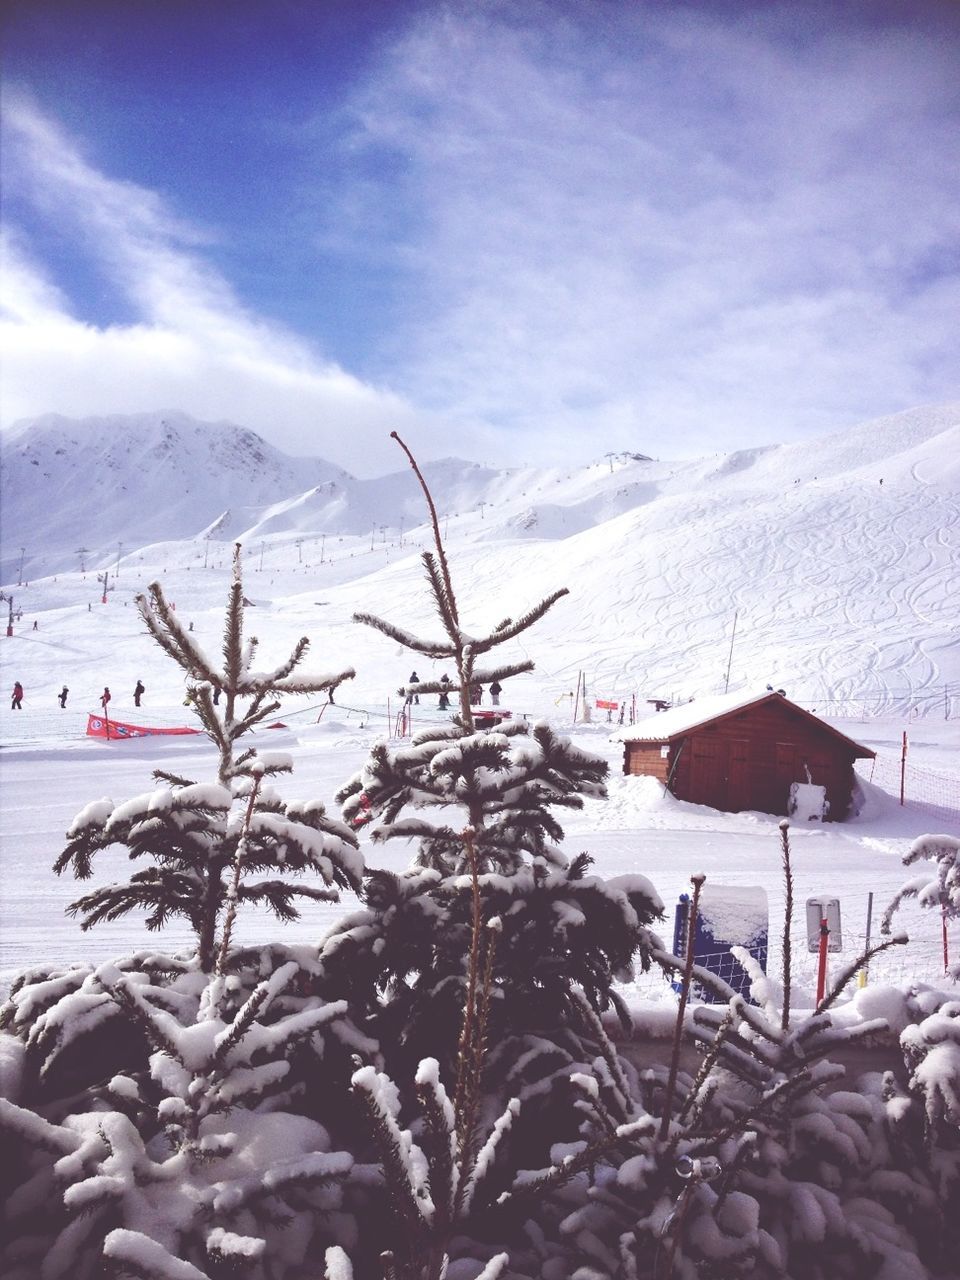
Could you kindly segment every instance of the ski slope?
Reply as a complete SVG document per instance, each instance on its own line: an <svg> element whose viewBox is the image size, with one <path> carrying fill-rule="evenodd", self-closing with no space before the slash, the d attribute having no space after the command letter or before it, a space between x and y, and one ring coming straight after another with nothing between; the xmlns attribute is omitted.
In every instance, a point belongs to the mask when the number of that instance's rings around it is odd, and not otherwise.
<svg viewBox="0 0 960 1280"><path fill-rule="evenodd" d="M829 892L842 898L848 959L864 935L869 891L879 913L905 878L900 859L916 834L960 828L960 412L949 408L903 414L804 446L778 446L721 457L671 463L620 455L580 469L493 471L456 462L433 464L455 497L434 489L465 626L478 630L525 609L559 586L571 590L509 656L533 658L538 670L507 683L505 700L517 714L550 718L611 761L610 798L567 820L568 852L591 851L601 874L645 873L670 907L696 870L719 883L762 885L776 923L781 900L777 819L757 814L726 815L676 802L646 780L620 777L620 751L604 723L573 725L571 695L582 677L589 695L626 704L773 684L879 753L875 787L864 777L865 806L855 822L795 832L798 898ZM26 687L23 713L0 702L0 975L34 963L110 957L148 944L168 948L187 942L175 929L149 939L133 919L83 934L62 909L79 890L49 871L74 812L99 795L118 801L150 788L153 767L209 777L212 753L201 741L102 743L83 736L104 684L114 691L113 715L136 722L183 723L183 676L145 635L132 597L156 578L207 649L217 651L234 533L206 522L199 500L192 535L140 544L132 516L109 533L123 549L4 589L24 613L0 644L2 679ZM336 708L284 706L271 743L293 753L297 771L281 788L287 797L317 796L327 803L393 721L397 688L414 666L425 680L444 670L351 621L355 610L379 613L422 635L435 632L419 555L431 540L403 476L375 481L364 499L351 489L353 532L339 532L306 490L244 508L243 531L247 628L260 639L263 663L280 661L302 634L312 638L311 665L325 671L353 665L357 678L342 687ZM914 910L911 948L883 959L887 976L935 979L943 964L939 921ZM279 935L315 942L339 909L320 905L294 927L248 916L239 935L251 941ZM902 732L909 732L913 792L901 809L896 784ZM79 505L61 536L76 547L96 545ZM374 865L404 866L410 850L366 850ZM139 473L134 447L121 512L130 512ZM140 713L133 709L132 688L139 677L148 689ZM108 572L108 603L101 604L97 570ZM31 536L42 538L42 494L33 494L39 517ZM55 697L64 682L71 690L63 712ZM416 713L425 720L439 714L425 701ZM97 874L118 874L120 855Z"/></svg>

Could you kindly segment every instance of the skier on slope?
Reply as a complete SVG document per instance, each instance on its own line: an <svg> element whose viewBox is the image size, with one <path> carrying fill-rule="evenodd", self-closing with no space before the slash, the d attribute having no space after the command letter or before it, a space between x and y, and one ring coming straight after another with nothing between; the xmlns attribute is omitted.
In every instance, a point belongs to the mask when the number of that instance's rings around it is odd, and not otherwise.
<svg viewBox="0 0 960 1280"><path fill-rule="evenodd" d="M58 696L59 705L62 709L65 708L69 691L68 687L64 684Z"/></svg>
<svg viewBox="0 0 960 1280"><path fill-rule="evenodd" d="M109 687L104 687L103 693L99 700L105 716L108 711L108 705L111 700L111 695Z"/></svg>
<svg viewBox="0 0 960 1280"><path fill-rule="evenodd" d="M13 688L11 698L11 710L18 709L22 709L22 701L24 694L22 684L18 681L16 681Z"/></svg>
<svg viewBox="0 0 960 1280"><path fill-rule="evenodd" d="M138 679L134 689L134 701L137 708L141 707L141 697L145 691L145 687L140 679Z"/></svg>

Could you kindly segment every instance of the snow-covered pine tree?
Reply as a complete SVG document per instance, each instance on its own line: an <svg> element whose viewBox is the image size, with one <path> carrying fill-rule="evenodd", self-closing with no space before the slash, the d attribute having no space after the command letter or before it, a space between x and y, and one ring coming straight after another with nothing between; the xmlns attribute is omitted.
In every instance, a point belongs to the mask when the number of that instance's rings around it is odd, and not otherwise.
<svg viewBox="0 0 960 1280"><path fill-rule="evenodd" d="M463 832L469 831L486 914L503 920L493 979L492 1040L500 1044L506 1029L518 1034L546 1027L558 1034L578 1023L568 998L573 988L582 988L597 1009L616 1001L613 976L627 969L638 951L644 964L652 942L646 927L662 910L658 897L643 876L615 887L587 873L590 859L584 854L569 862L558 846L564 834L554 811L582 807L584 796L604 796L607 762L577 747L545 723L506 721L491 729L477 729L470 700L470 688L532 670L532 661L495 660L493 652L531 628L567 591L557 590L519 616L477 636L463 626L433 499L413 455L394 432L418 479L430 513L436 549L421 556L440 631L427 639L367 612L354 616L415 653L452 663L461 707L450 723L424 729L407 745L378 741L365 766L338 794L345 820L376 842L415 839L419 848L410 870L398 876L381 870L369 874L364 888L368 911L346 921L328 941L323 960L355 1004L365 1008L388 1039L413 1053L409 1068L429 1052L449 1066L466 981L472 921L471 871ZM420 681L420 694L440 691L439 681Z"/></svg>
<svg viewBox="0 0 960 1280"><path fill-rule="evenodd" d="M276 1007L299 976L299 962L289 960L264 979L227 1019L223 1015L223 979L193 972L193 989L182 984L176 995L108 963L95 971L97 985L138 1027L152 1051L147 1072L116 1073L97 1090L76 1096L49 1116L27 1108L19 1098L0 1101L0 1123L16 1173L6 1197L0 1269L8 1280L58 1279L81 1280L107 1274L154 1280L216 1280L234 1274L249 1280L300 1280L315 1273L309 1260L326 1248L354 1248L358 1234L355 1216L345 1211L343 1186L353 1167L351 1154L332 1150L326 1127L283 1105L296 1048L345 1014L345 1005L313 1001L292 1011Z"/></svg>
<svg viewBox="0 0 960 1280"><path fill-rule="evenodd" d="M603 797L606 762L576 747L545 723L504 722L492 729L477 728L470 701L470 688L532 669L531 662L496 661L492 652L529 629L566 591L556 591L517 619L506 619L491 631L474 636L463 627L432 497L407 446L401 443L422 486L434 530L435 551L422 555L441 634L425 639L371 614L354 615L416 653L451 662L460 710L448 724L426 728L408 745L379 741L359 775L339 795L345 820L378 843L389 839L417 840L417 854L410 868L399 876L382 870L368 870L363 888L366 907L330 932L320 955L326 978L321 989L331 999L345 996L358 1023L380 1042L382 1063L401 1090L435 1060L437 1081L447 1081L456 1112L472 1117L457 1129L456 1166L470 1179L474 1158L486 1150L480 1176L471 1185L470 1221L458 1226L462 1248L504 1184L504 1168L524 1148L544 1155L555 1130L575 1134L575 1114L568 1093L571 1074L587 1068L597 1055L598 1011L612 1005L626 1018L613 979L628 973L637 954L645 966L651 948L661 945L647 928L663 908L649 881L639 875L615 883L588 874L589 855L567 859L559 847L563 832L554 811L582 807L584 796ZM415 1181L397 1174L392 1196L411 1235L399 1255L416 1258L422 1239ZM367 1093L377 1117L383 1148L395 1125L384 1110L385 1088L368 1071L353 1086ZM480 1041L470 1038L472 1003L479 971L487 991ZM494 1266L495 1246L468 1255ZM419 693L439 692L444 686L427 680L418 683ZM429 1142L431 1163L442 1154L443 1140ZM425 1234L437 1257L436 1228Z"/></svg>
<svg viewBox="0 0 960 1280"><path fill-rule="evenodd" d="M900 1140L903 1165L917 1171L924 1170L945 1210L942 1219L943 1255L955 1257L960 1249L960 1003L955 994L915 985L909 994L910 1020L901 1033L900 1041L909 1078L906 1092L893 1079L889 1083L891 1122ZM944 923L960 919L960 838L946 834L927 834L916 839L903 859L905 865L933 863L903 885L885 911L880 930L889 934L896 911L905 900L915 899L921 907L940 912ZM945 956L945 977L960 981L960 963Z"/></svg>
<svg viewBox="0 0 960 1280"><path fill-rule="evenodd" d="M656 1066L639 1074L607 1048L604 1058L570 1080L581 1090L579 1139L557 1146L547 1168L521 1172L497 1206L508 1223L530 1207L532 1215L511 1239L511 1265L522 1274L573 1274L608 1280L833 1280L902 1275L917 1280L939 1275L951 1252L950 1204L956 1205L954 1141L944 1129L943 1097L934 1101L938 1130L924 1160L918 1152L916 1106L891 1077L868 1076L847 1090L837 1087L845 1069L829 1057L890 1030L883 1018L837 1025L830 1012L841 991L861 967L864 956L848 967L814 1013L790 1016L782 996L789 985L788 963L782 989L742 950L737 956L751 974L756 1008L707 971L659 951L653 960L681 972L685 991L693 978L725 997L728 1005L698 1007L692 1020L705 1054L695 1079ZM908 1027L903 1044L936 1007L932 996L904 1014L919 1025ZM788 836L781 824L784 868L790 882ZM882 942L869 955L905 941L900 938Z"/></svg>
<svg viewBox="0 0 960 1280"><path fill-rule="evenodd" d="M944 834L929 834L918 837L903 858L904 865L909 866L922 862L933 863L933 869L925 869L903 885L885 911L880 930L886 934L890 933L893 917L903 901L914 898L922 907L941 911L945 919L960 920L960 837ZM960 963L955 963L951 976L960 980Z"/></svg>
<svg viewBox="0 0 960 1280"><path fill-rule="evenodd" d="M245 903L264 903L281 919L297 918L296 899L337 899L339 886L359 887L363 866L353 830L327 816L322 803L286 804L266 782L293 769L289 756L236 747L240 738L279 710L277 695L331 691L354 674L352 668L324 675L299 672L310 642L302 637L287 660L271 670L256 671L257 639L245 639L240 545L236 545L224 626L222 667L213 663L168 603L158 582L135 601L151 636L186 673L189 703L220 754L216 782L201 783L157 769L153 776L163 786L118 805L106 799L89 804L72 822L66 847L53 866L58 874L70 867L78 879L90 878L95 853L115 843L127 846L131 859L144 859L153 864L133 874L128 882L98 889L71 903L70 912L82 915L83 930L141 908L147 911L147 928L160 929L171 915L185 917L195 930L200 967L208 973L227 952L236 908ZM322 884L289 878L315 874Z"/></svg>

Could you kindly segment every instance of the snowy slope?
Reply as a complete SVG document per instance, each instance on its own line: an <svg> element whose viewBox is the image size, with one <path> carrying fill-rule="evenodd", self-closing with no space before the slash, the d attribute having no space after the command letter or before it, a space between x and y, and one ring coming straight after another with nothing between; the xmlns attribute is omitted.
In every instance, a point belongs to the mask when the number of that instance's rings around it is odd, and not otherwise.
<svg viewBox="0 0 960 1280"><path fill-rule="evenodd" d="M904 879L900 858L913 835L960 824L960 639L957 601L960 597L960 412L936 409L905 414L815 442L683 462L618 457L575 469L492 471L453 459L428 465L466 628L478 631L565 585L571 590L509 656L534 658L535 673L506 682L505 702L518 714L544 716L569 729L578 672L585 674L589 696L643 701L652 696L701 697L724 690L729 662L731 691L771 683L879 753L866 810L854 824L798 832L798 894L839 892L855 952L870 890L885 903ZM295 755L297 772L283 794L329 800L391 721L397 687L415 664L422 679L439 674L444 664L415 659L380 633L351 622L354 610L374 611L430 636L435 632L419 555L431 542L410 471L361 483L312 462L266 461L248 490L213 476L203 429L189 423L174 461L205 480L187 497L161 455L153 473L170 476L167 493L142 484L145 441L160 442L149 422L109 470L127 495L95 487L125 545L118 577L110 536L103 552L112 572L105 606L92 567L82 574L73 550L92 545L88 463L103 458L108 432L48 428L64 497L59 530L68 568L6 587L23 613L10 638L0 634L0 678L26 686L23 713L0 704L0 975L41 958L105 957L144 943L136 920L84 935L61 911L77 890L48 871L74 812L100 794L119 799L146 789L157 765L206 777L211 747L192 738L107 744L83 737L87 714L109 683L117 718L169 725L185 722L183 675L146 636L131 597L156 577L210 654L218 653L233 537L244 540L248 631L259 636L264 664L282 661L300 635L310 636L313 668L357 667L333 709L291 698L272 744ZM766 887L776 919L779 866L775 817L723 814L665 798L656 784L617 776L620 748L602 722L578 729L583 744L606 753L614 769L610 800L569 817L569 851L590 850L603 874L647 873L668 903L703 869L715 883ZM12 527L40 557L46 548L47 492L29 461L16 526L3 511L8 565ZM937 923L919 914L907 925L917 940L897 977L935 974L941 945ZM909 727L917 791L903 810L896 798L901 733ZM339 912L320 907L287 935L311 941ZM137 504L170 514L153 540L143 536ZM241 927L247 940L276 936L276 926L253 914ZM375 865L404 866L410 849L367 850ZM421 723L440 714L427 697L415 712ZM148 689L138 713L130 694L138 677ZM60 711L55 696L64 682L70 687L68 709ZM216 448L234 448L237 428L228 430ZM103 864L108 879L122 870L115 858ZM29 430L15 447L40 448ZM74 440L72 459L55 453ZM174 513L190 534L178 537Z"/></svg>
<svg viewBox="0 0 960 1280"><path fill-rule="evenodd" d="M296 534L317 530L340 534L370 533L373 524L398 524L422 513L419 490L410 471L362 482L320 458L289 458L251 431L228 423L205 423L177 411L75 419L53 414L20 423L0 441L1 583L16 579L20 569L20 547L25 547L24 574L26 580L79 567L78 549L87 548L86 564L101 568L115 562L120 544L130 552L153 541L211 536L222 540L246 540L275 532ZM483 498L497 473L467 462L448 460L428 464L427 472L454 510Z"/></svg>
<svg viewBox="0 0 960 1280"><path fill-rule="evenodd" d="M924 714L960 702L960 502L960 408L913 410L801 446L782 446L678 463L622 455L579 468L493 470L451 459L425 465L456 566L467 626L494 623L563 585L572 592L540 625L538 662L547 706L574 688L582 670L592 693L602 697L696 696L730 688L772 683L809 708L844 715L906 708ZM405 673L382 674L384 639L349 623L354 609L374 610L430 626L418 550L430 542L423 503L410 470L361 482L316 460L288 460L238 428L147 416L137 420L76 424L51 419L21 432L8 454L4 523L7 583L28 624L41 617L42 640L22 633L14 652L20 678L52 690L61 676L60 641L70 634L69 653L119 619L89 616L88 604L100 602L94 573L80 575L76 548L101 546L103 564L115 565L122 540L121 577L111 577L111 601L122 602L157 575L199 625L220 610L231 543L243 541L249 564L247 586L263 639L305 633L358 667L357 696L380 702ZM143 647L132 615L108 643ZM15 586L18 545L27 545L27 588ZM56 581L34 575L54 542ZM49 506L52 483L63 499Z"/></svg>

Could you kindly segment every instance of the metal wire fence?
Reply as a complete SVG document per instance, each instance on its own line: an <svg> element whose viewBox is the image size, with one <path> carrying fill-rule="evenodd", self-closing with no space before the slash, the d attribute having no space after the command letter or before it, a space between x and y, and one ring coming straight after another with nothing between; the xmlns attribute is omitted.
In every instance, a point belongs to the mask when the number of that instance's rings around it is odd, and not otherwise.
<svg viewBox="0 0 960 1280"><path fill-rule="evenodd" d="M873 959L865 970L858 967L842 998L849 999L862 986L892 986L903 989L918 983L941 988L953 988L953 980L944 973L948 964L951 969L960 961L960 924L953 922L947 925L945 964L944 924L939 914L908 901L901 906L892 923L892 933L908 935L907 945L892 947ZM853 965L872 945L881 941L880 918L887 903L876 903L869 940L866 931L866 903L845 903L839 949L828 951L826 987L828 991L844 970ZM797 1008L814 1007L819 961L818 951L810 951L803 907L800 903L790 931L792 1004ZM783 922L785 903L783 895L773 891L769 892L770 925L763 971L778 985L783 976ZM697 955L697 964L716 974L737 990L749 993L745 972L727 950ZM662 999L670 996L672 980L655 967L645 974L638 972L630 987L645 998ZM863 923L852 924L855 910L863 908Z"/></svg>
<svg viewBox="0 0 960 1280"><path fill-rule="evenodd" d="M960 779L957 775L914 764L908 756L905 760L891 753L878 753L866 773L867 780L891 794L900 797L902 784L903 803L912 809L929 812L931 817L941 817L953 823L953 829L957 828L960 817Z"/></svg>

